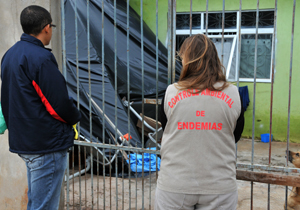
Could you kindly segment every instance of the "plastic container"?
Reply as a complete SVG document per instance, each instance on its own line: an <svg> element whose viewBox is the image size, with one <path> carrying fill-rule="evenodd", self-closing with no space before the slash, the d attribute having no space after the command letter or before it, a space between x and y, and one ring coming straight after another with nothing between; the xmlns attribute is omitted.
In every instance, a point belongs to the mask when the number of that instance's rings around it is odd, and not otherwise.
<svg viewBox="0 0 300 210"><path fill-rule="evenodd" d="M261 142L268 143L269 141L269 133L265 133L267 134L261 134ZM273 134L271 134L271 142L273 138Z"/></svg>

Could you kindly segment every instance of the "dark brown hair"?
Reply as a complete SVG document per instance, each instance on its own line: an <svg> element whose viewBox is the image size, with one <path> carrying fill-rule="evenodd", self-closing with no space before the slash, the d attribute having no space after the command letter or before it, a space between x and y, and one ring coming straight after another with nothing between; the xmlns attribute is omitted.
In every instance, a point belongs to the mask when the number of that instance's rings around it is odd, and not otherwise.
<svg viewBox="0 0 300 210"><path fill-rule="evenodd" d="M47 24L51 24L52 23L52 19L50 14L45 8L35 5L31 5L27 7L21 12L20 19L21 25L24 32L24 33L29 34L38 35L43 29Z"/></svg>
<svg viewBox="0 0 300 210"><path fill-rule="evenodd" d="M215 91L220 91L224 89L228 86L225 75L223 73L224 67L220 62L216 48L213 42L206 36L202 34L198 34L189 37L184 41L179 51L179 55L184 62L182 68L180 76L178 83L178 87L180 90L189 89L197 89L201 92L202 90L207 89ZM214 85L217 82L224 82L221 87L215 88Z"/></svg>

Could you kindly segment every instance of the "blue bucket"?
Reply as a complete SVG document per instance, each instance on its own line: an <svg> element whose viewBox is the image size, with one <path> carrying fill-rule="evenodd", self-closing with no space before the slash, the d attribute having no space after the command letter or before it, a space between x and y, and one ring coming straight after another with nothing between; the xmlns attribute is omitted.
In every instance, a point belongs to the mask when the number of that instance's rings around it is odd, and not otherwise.
<svg viewBox="0 0 300 210"><path fill-rule="evenodd" d="M261 134L261 142L268 143L269 141L269 133L265 133L267 134ZM273 134L271 134L271 142L273 138Z"/></svg>

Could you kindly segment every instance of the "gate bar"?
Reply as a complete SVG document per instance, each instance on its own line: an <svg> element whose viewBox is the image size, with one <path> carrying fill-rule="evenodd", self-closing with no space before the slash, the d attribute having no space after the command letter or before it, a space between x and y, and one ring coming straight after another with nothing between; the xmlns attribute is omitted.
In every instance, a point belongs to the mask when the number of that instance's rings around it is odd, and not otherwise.
<svg viewBox="0 0 300 210"><path fill-rule="evenodd" d="M254 158L254 146L255 128L255 114L256 96L256 84L257 74L256 76L257 70L257 57L258 39L258 32L259 14L259 0L257 0L256 17L256 25L255 44L255 48L254 67L254 78L253 97L253 107L252 126L252 150L251 163L253 166ZM250 206L251 210L253 209L253 181L251 181L251 204Z"/></svg>
<svg viewBox="0 0 300 210"><path fill-rule="evenodd" d="M190 37L192 34L192 0L190 0Z"/></svg>
<svg viewBox="0 0 300 210"><path fill-rule="evenodd" d="M158 53L159 55L158 46L159 42L158 37L158 0L156 0L156 91L156 111L156 133L158 129L158 111L159 113L158 107L159 103L158 98L158 88L159 70L159 60ZM156 161L156 181L158 178L158 161ZM157 134L156 137L156 151L158 151L158 146L157 141L158 143ZM156 160L158 160L158 156L156 153ZM150 189L150 193L151 195L151 191ZM151 181L151 176L150 178ZM151 187L151 182L150 185ZM149 174L151 175L151 173ZM161 102L160 103L161 105ZM150 203L151 205L151 202Z"/></svg>
<svg viewBox="0 0 300 210"><path fill-rule="evenodd" d="M208 36L208 0L206 0L206 36Z"/></svg>
<svg viewBox="0 0 300 210"><path fill-rule="evenodd" d="M291 92L292 76L292 72L293 56L293 52L294 36L294 32L295 14L296 0L294 0L293 7L292 24L292 28L291 43L291 47L290 64L289 81L289 89L288 106L288 117L287 134L287 150L285 151L289 151L289 146L290 128L290 119L291 101ZM286 185L285 208L287 208L288 192L288 188ZM286 155L286 167L288 167L288 155Z"/></svg>
<svg viewBox="0 0 300 210"><path fill-rule="evenodd" d="M271 73L272 74L271 79L271 89L270 108L270 119L269 138L269 167L271 164L271 150L272 142L271 144L272 130L273 111L273 107L274 83L274 76L275 62L275 58L276 52L275 54L276 48L276 36L277 18L277 0L275 0L274 20L274 28L272 44L273 48L272 68ZM268 210L270 210L270 184L268 184Z"/></svg>
<svg viewBox="0 0 300 210"><path fill-rule="evenodd" d="M105 81L105 68L104 64L105 60L105 56L104 47L105 49L104 42L105 35L104 24L104 12L105 14L104 7L104 1L102 1L102 12L101 16L102 20L102 53L101 51L102 57L102 81ZM105 143L105 120L106 120L104 116L105 110L105 82L102 82L102 112L103 110L102 117L103 122L102 125L102 141L104 145ZM102 158L103 162L102 166L103 168L103 189L105 189L105 179L106 175L105 170L105 162L104 158ZM107 191L103 190L103 206L105 209L106 204L105 200L106 196L106 192ZM105 154L105 150L106 149L102 148L102 154Z"/></svg>
<svg viewBox="0 0 300 210"><path fill-rule="evenodd" d="M131 135L130 128L131 123L130 116L130 111L131 107L130 100L130 60L129 37L130 33L129 16L129 4L130 0L127 0L127 93L128 107L127 111L128 119L128 132L129 140L128 138L129 145L131 145L130 141L130 133ZM131 167L128 167L129 173L129 209L131 209ZM128 160L130 164L131 162L131 157L129 154Z"/></svg>
<svg viewBox="0 0 300 210"><path fill-rule="evenodd" d="M221 47L221 62L223 65L224 51L224 36L225 20L225 0L223 0L222 16L222 32ZM224 69L222 70L225 71L224 73L223 71L224 75L226 72Z"/></svg>

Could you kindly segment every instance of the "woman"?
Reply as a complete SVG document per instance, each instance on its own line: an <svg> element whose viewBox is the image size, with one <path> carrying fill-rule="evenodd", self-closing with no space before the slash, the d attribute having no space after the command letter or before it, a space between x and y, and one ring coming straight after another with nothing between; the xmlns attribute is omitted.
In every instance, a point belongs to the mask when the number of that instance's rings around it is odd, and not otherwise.
<svg viewBox="0 0 300 210"><path fill-rule="evenodd" d="M158 177L155 206L155 210L182 209L201 209L205 210L222 209L230 210L236 208L237 200L235 144L239 139L244 127L243 109L237 87L226 82L223 67L218 57L217 51L212 41L204 35L198 34L186 39L182 45L179 54L182 60L182 71L178 82L168 86L162 105L162 122L164 129L161 150L161 170Z"/></svg>

